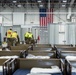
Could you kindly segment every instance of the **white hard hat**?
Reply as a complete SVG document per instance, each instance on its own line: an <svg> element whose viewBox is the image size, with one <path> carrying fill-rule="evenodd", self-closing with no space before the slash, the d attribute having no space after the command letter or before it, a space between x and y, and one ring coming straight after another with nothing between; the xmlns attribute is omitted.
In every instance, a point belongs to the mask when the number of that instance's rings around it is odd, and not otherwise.
<svg viewBox="0 0 76 75"><path fill-rule="evenodd" d="M13 30L16 31L18 30Z"/></svg>

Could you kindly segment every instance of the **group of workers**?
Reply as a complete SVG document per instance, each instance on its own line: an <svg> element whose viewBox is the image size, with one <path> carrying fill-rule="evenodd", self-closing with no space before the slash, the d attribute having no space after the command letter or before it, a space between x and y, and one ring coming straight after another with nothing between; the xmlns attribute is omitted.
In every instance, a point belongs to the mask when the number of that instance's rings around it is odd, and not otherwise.
<svg viewBox="0 0 76 75"><path fill-rule="evenodd" d="M9 46L12 45L12 46L15 45L19 42L19 38L18 34L16 30L14 32L10 27L9 31L8 29L5 35L6 35L7 42Z"/></svg>
<svg viewBox="0 0 76 75"><path fill-rule="evenodd" d="M7 37L4 37L3 47L4 46L6 46L8 43L9 48L11 46L16 46L20 41L19 42L19 37L17 31L16 30L14 31L10 28L11 29L7 30L5 36ZM25 43L28 44L34 43L34 39L33 34L29 31L24 34ZM7 41L7 44L6 43Z"/></svg>
<svg viewBox="0 0 76 75"><path fill-rule="evenodd" d="M16 46L19 41L19 37L17 31L15 30L14 32L10 27L10 29L6 31L5 37L3 39L2 46L2 50L10 49L10 46Z"/></svg>

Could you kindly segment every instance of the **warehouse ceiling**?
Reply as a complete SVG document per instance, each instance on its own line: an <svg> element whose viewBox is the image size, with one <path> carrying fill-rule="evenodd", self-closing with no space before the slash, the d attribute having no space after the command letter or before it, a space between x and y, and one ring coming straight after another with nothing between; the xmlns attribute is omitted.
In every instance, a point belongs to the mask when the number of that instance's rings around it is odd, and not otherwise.
<svg viewBox="0 0 76 75"><path fill-rule="evenodd" d="M62 7L60 6L65 7L67 7L65 8L69 7L70 4L72 0L0 0L0 6L4 7L8 6L12 8L15 6L16 7L21 7L21 6L25 8L29 5L32 7L35 7L36 6L40 8L40 7L44 7L47 8L50 2L50 7L53 8L56 6L57 3L57 6ZM75 6L76 4L76 0L74 0L74 2L75 3L71 4Z"/></svg>

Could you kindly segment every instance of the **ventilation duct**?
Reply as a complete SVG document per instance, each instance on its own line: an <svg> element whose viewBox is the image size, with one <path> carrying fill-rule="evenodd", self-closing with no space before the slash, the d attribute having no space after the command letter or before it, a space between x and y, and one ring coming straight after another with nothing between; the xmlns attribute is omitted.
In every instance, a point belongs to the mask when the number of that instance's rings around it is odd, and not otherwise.
<svg viewBox="0 0 76 75"><path fill-rule="evenodd" d="M70 19L71 18L72 6L75 0L71 0L70 5L68 9L68 12L67 19Z"/></svg>
<svg viewBox="0 0 76 75"><path fill-rule="evenodd" d="M71 6L70 8L69 6L68 11L67 19L70 19L71 15Z"/></svg>

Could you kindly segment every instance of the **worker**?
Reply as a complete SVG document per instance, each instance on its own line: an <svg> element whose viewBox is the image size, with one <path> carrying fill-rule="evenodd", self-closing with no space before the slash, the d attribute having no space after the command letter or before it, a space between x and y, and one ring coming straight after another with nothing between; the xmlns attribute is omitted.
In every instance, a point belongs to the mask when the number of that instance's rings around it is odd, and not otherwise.
<svg viewBox="0 0 76 75"><path fill-rule="evenodd" d="M33 34L31 32L27 32L30 34L28 36L29 44L31 44L34 38L33 39Z"/></svg>
<svg viewBox="0 0 76 75"><path fill-rule="evenodd" d="M12 37L12 45L15 46L16 46L19 40L19 39L16 29L14 32L13 30Z"/></svg>
<svg viewBox="0 0 76 75"><path fill-rule="evenodd" d="M24 35L24 37L26 44L28 44L28 40L29 34L27 31Z"/></svg>
<svg viewBox="0 0 76 75"><path fill-rule="evenodd" d="M7 31L5 35L6 35L8 45L11 46L11 40L12 42L11 36L12 38L12 32L13 32L11 28L8 30Z"/></svg>
<svg viewBox="0 0 76 75"><path fill-rule="evenodd" d="M17 31L15 31L17 34L17 41L16 45L20 43L19 35L18 35Z"/></svg>
<svg viewBox="0 0 76 75"><path fill-rule="evenodd" d="M34 40L33 35L31 32L26 32L24 35L26 44L31 44L33 41Z"/></svg>

